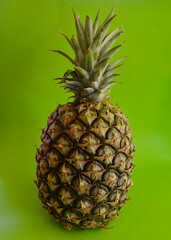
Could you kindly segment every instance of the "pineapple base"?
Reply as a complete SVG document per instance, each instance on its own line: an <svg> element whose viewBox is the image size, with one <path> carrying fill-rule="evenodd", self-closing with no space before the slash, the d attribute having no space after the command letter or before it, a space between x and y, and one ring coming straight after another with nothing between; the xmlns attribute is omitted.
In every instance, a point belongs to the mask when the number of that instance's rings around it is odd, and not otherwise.
<svg viewBox="0 0 171 240"><path fill-rule="evenodd" d="M113 105L108 102L99 102L95 104L87 102L82 102L78 103L74 102L58 106L56 110L50 115L46 126L42 133L41 140L42 142L40 147L37 151L36 162L37 160L37 177L36 184L39 190L39 197L48 213L53 216L55 220L60 222L65 228L70 229L103 228L112 220L118 216L120 210L128 199L127 192L132 184L131 177L132 171L134 167L133 160L135 148L132 143L132 133L129 125L128 120L117 105Z"/></svg>

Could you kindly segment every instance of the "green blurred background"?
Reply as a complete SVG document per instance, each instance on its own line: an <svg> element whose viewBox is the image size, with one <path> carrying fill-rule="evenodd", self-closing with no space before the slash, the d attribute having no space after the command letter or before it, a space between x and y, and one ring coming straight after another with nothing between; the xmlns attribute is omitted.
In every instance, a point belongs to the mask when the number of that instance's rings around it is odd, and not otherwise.
<svg viewBox="0 0 171 240"><path fill-rule="evenodd" d="M124 112L128 116L134 135L134 145L136 146L135 165L133 176L134 185L131 189L132 200L127 203L121 211L119 218L112 222L109 227L115 226L108 230L90 230L82 231L78 230L70 231L65 230L48 215L42 207L37 195L37 189L33 182L36 167L35 156L36 148L35 144L39 147L41 128L45 127L48 114L55 109L58 103L65 104L68 96L52 79L63 75L67 68L71 68L71 64L61 56L49 51L49 49L60 49L73 55L72 51L65 40L57 31L58 27L70 37L75 34L74 23L71 7L72 4L82 20L87 13L94 19L97 11L100 6L100 23L106 16L113 6L114 0L0 0L0 28L1 35L0 39L1 55L0 59L1 77L0 86L1 92L0 96L1 104L0 116L1 134L0 142L1 152L0 175L0 239L4 240L37 239L94 239L141 240L145 239L156 240L171 240L171 184L170 177L171 173L170 128L171 116L170 112L171 98L171 46L171 35L170 31L171 17L171 0L119 0L116 9L118 16L112 24L111 29L122 24L126 32L120 41L127 40L117 57L128 55L132 57L126 60L126 65L119 71L121 75L118 80L125 83L112 87L113 103L118 102Z"/></svg>

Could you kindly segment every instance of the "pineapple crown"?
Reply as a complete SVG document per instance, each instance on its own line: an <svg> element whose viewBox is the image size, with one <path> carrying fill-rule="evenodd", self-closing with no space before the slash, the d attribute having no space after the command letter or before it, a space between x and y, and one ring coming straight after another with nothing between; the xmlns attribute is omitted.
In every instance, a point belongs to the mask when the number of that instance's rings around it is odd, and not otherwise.
<svg viewBox="0 0 171 240"><path fill-rule="evenodd" d="M75 21L78 42L73 35L71 39L70 39L63 33L59 30L62 35L63 35L74 51L75 55L75 60L63 52L59 50L51 50L64 56L73 64L74 70L67 70L62 78L56 78L62 86L70 92L75 94L69 98L76 98L76 101L84 101L94 102L98 101L105 100L110 97L108 95L111 86L117 84L117 82L112 80L120 74L114 73L118 68L124 64L116 65L126 57L120 58L114 61L109 64L110 60L118 50L122 47L123 43L112 48L111 47L116 41L124 32L121 26L117 28L108 34L106 35L108 29L111 23L116 16L117 15L113 15L115 6L102 24L97 28L98 24L99 10L93 24L91 17L87 15L84 28L82 23L73 10Z"/></svg>

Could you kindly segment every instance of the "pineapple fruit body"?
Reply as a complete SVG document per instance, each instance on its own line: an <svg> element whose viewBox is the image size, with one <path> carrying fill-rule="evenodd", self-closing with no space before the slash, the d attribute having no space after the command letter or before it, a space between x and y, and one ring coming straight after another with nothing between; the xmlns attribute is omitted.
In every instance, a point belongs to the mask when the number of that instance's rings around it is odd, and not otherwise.
<svg viewBox="0 0 171 240"><path fill-rule="evenodd" d="M129 125L128 120L117 105L113 105L107 102L102 102L95 104L84 102L82 103L70 103L63 105L59 105L51 115L41 137L42 142L37 154L37 179L36 183L39 189L39 195L44 207L56 220L61 222L67 229L78 228L101 228L117 216L119 211L128 199L127 192L132 184L131 177L132 170L134 166L133 162L134 148L132 142L132 133Z"/></svg>

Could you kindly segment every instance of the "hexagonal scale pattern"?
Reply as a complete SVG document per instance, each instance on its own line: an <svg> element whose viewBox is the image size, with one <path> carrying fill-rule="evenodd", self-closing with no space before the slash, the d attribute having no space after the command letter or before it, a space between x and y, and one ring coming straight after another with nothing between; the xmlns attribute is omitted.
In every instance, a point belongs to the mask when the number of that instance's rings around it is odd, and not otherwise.
<svg viewBox="0 0 171 240"><path fill-rule="evenodd" d="M135 149L132 143L132 133L129 125L128 120L117 105L113 105L107 102L103 102L96 104L83 102L78 104L74 103L70 103L63 105L59 105L55 111L50 115L47 125L43 131L41 138L42 142L40 147L37 151L37 177L36 184L39 190L39 197L42 202L44 207L56 220L61 222L67 229L79 228L83 229L88 228L102 228L118 215L119 211L128 199L127 192L132 184L131 177L132 171L134 166L133 159Z"/></svg>

